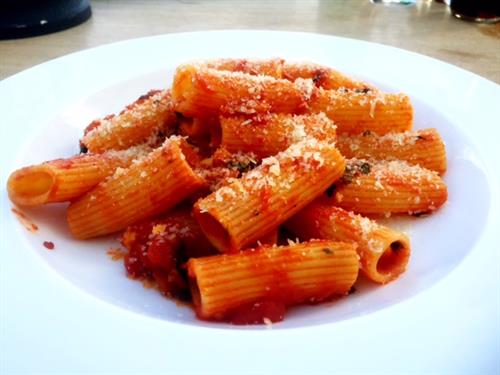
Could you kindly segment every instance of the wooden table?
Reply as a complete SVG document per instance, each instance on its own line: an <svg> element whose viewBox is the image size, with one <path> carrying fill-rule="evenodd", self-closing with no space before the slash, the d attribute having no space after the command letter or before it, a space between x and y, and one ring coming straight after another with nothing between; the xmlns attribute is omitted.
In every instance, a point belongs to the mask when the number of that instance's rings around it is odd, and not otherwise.
<svg viewBox="0 0 500 375"><path fill-rule="evenodd" d="M92 5L93 17L84 24L68 30L34 38L0 41L0 80L35 65L72 52L126 39L175 32L216 29L265 29L315 32L359 39L386 44L417 52L460 66L500 84L500 23L490 25L470 23L456 19L451 15L446 5L429 0L422 0L411 6L389 6L372 3L368 0L219 0L93 0Z"/></svg>

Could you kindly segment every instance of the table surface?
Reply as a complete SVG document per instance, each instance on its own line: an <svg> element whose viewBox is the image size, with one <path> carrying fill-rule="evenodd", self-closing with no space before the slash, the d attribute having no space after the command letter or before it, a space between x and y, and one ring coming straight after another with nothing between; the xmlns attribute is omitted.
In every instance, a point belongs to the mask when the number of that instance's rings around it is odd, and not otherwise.
<svg viewBox="0 0 500 375"><path fill-rule="evenodd" d="M96 0L91 2L93 15L89 21L71 29L43 36L23 39L0 41L0 80L30 67L72 52L126 39L176 32L221 29L258 29L302 31L334 35L370 41L390 45L430 56L464 68L500 84L500 24L478 24L459 20L453 17L445 4L429 0L421 0L411 6L374 4L367 0L187 0Z"/></svg>

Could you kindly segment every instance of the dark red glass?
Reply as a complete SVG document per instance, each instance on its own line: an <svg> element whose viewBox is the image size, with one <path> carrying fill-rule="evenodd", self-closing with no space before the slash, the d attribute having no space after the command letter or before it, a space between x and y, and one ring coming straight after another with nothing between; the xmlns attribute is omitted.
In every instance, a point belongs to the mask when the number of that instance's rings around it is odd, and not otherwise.
<svg viewBox="0 0 500 375"><path fill-rule="evenodd" d="M480 22L495 22L500 21L500 0L451 0L450 5L451 10L454 16L458 18L468 20Z"/></svg>

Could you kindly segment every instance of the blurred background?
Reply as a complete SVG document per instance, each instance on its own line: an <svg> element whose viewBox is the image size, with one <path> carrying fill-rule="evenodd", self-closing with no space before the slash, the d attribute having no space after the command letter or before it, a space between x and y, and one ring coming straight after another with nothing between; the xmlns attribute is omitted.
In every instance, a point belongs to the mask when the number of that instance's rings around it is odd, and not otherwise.
<svg viewBox="0 0 500 375"><path fill-rule="evenodd" d="M0 40L0 80L32 66L72 52L126 39L178 32L223 29L258 29L300 31L327 34L381 43L424 54L457 65L500 84L500 23L481 23L462 20L454 16L445 1L425 0L405 0L406 5L384 4L382 0L272 0L98 0L76 1L75 6L90 5L92 14L88 11L72 21L78 25L61 31L33 37ZM2 15L4 24L8 9L12 20L12 7L24 1L2 0ZM45 1L26 1L22 9L24 14ZM39 20L40 27L54 25L48 20ZM465 0L470 4L479 4L482 0ZM498 8L499 0L486 0ZM69 4L69 0L59 2Z"/></svg>

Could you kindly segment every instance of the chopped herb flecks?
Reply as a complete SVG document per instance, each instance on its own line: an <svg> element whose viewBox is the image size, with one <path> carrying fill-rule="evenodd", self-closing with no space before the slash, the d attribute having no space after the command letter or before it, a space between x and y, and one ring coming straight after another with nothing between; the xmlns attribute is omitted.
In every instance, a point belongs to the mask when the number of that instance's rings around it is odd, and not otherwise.
<svg viewBox="0 0 500 375"><path fill-rule="evenodd" d="M365 162L364 162L359 166L359 170L360 170L362 174L369 174L371 170L371 165L369 163Z"/></svg>

